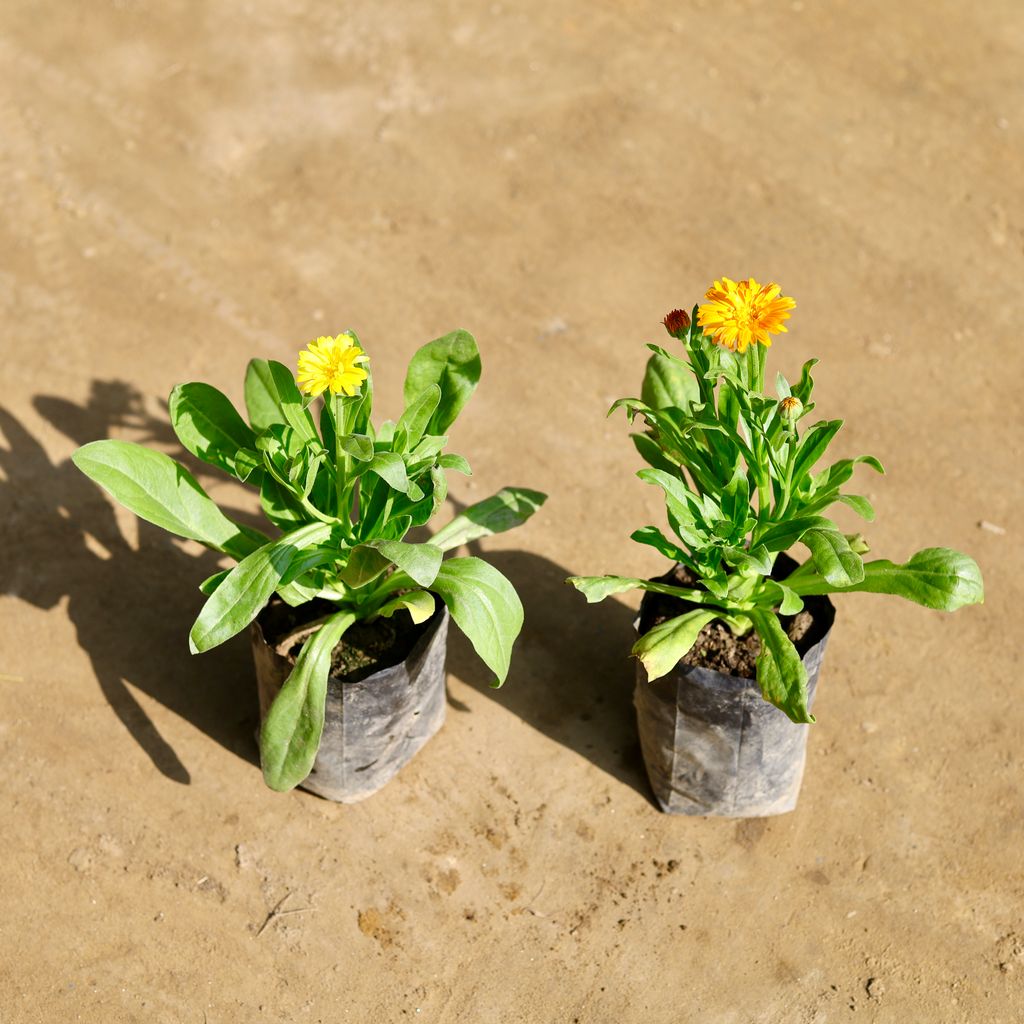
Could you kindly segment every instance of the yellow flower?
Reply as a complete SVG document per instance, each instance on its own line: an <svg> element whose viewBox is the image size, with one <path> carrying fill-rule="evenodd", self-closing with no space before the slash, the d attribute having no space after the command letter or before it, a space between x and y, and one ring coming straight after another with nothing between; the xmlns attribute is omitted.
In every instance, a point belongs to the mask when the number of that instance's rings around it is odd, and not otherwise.
<svg viewBox="0 0 1024 1024"><path fill-rule="evenodd" d="M356 395L369 374L360 364L368 361L368 357L358 346L351 335L344 333L333 337L320 337L309 343L308 348L300 353L298 359L298 382L301 389L310 395L316 396L329 389L332 394L344 393L347 397Z"/></svg>
<svg viewBox="0 0 1024 1024"><path fill-rule="evenodd" d="M752 278L737 283L726 277L714 282L705 295L709 302L698 307L698 323L715 343L743 354L749 346L760 343L766 347L771 345L770 334L788 331L783 324L796 304L792 298L781 296L781 287L773 283L761 285Z"/></svg>

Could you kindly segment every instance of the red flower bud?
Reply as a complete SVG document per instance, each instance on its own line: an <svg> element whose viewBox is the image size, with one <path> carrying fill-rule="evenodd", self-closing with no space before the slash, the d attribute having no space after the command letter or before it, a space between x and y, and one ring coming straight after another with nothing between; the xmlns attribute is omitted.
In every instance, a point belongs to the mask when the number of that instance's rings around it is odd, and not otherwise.
<svg viewBox="0 0 1024 1024"><path fill-rule="evenodd" d="M691 319L688 313L682 310L677 309L672 311L664 318L663 323L668 333L672 336L681 340L684 336L690 326Z"/></svg>

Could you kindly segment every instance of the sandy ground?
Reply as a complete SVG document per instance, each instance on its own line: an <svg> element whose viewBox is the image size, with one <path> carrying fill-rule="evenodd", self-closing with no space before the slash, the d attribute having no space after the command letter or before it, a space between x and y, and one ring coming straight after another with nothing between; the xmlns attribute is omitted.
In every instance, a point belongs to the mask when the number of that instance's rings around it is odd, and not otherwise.
<svg viewBox="0 0 1024 1024"><path fill-rule="evenodd" d="M2 560L0 1022L27 1022L598 1022L1017 1022L1024 1019L1024 840L1019 683L1022 211L1024 15L1019 2L553 3L25 3L7 0L0 15L0 293L4 326L0 388L0 556ZM474 331L484 354L484 381L452 441L477 470L454 494L467 501L509 482L550 491L551 501L531 525L487 546L524 595L528 619L508 685L497 694L461 637L450 649L450 709L445 729L395 782L367 803L349 807L265 790L254 763L255 694L245 639L192 659L185 640L213 559L115 511L67 462L76 444L108 435L175 449L162 402L176 381L208 380L239 400L244 362L253 355L289 360L315 334L355 327L375 358L385 411L396 412L405 360L418 345L458 325ZM986 572L988 603L947 617L882 597L844 599L825 666L802 801L794 814L770 821L684 820L659 815L648 796L629 705L629 604L589 607L560 581L570 572L651 574L665 567L627 534L662 517L656 493L639 482L624 420L603 418L610 399L637 391L647 341L663 339L658 319L721 274L778 279L800 305L772 360L786 372L819 355L819 411L848 418L838 452L877 454L890 474L860 481L880 512L868 535L879 555L901 558L930 543L970 550ZM204 483L230 507L252 511L250 496L206 474Z"/></svg>

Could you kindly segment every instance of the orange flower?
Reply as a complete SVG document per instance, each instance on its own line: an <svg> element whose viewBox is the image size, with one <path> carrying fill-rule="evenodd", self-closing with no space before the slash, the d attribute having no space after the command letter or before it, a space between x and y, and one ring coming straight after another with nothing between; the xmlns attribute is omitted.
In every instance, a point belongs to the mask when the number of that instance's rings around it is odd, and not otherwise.
<svg viewBox="0 0 1024 1024"><path fill-rule="evenodd" d="M698 307L698 324L715 343L742 354L751 346L760 343L766 347L771 345L770 335L788 331L783 323L796 305L794 299L780 295L781 287L773 282L762 286L752 278L737 283L727 278L716 280L706 294L707 303Z"/></svg>

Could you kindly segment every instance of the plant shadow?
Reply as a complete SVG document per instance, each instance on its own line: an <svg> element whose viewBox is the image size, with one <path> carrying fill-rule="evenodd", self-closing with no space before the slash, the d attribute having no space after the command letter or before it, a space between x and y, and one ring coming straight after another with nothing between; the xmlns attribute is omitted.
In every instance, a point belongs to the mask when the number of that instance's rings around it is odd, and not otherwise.
<svg viewBox="0 0 1024 1024"><path fill-rule="evenodd" d="M0 407L0 507L5 508L7 529L0 536L0 564L8 566L3 591L46 611L64 600L81 649L88 655L99 686L116 715L163 775L179 783L189 784L191 774L144 709L135 691L157 701L239 756L255 764L252 736L258 714L250 657L244 636L198 658L190 655L186 636L203 600L197 584L220 567L219 555L205 551L197 555L160 529L139 520L137 549L121 533L110 500L67 459L54 464L39 441L10 413ZM77 445L113 434L166 447L176 443L169 424L146 413L141 393L121 381L94 381L88 401L82 407L58 397L38 396L32 401L37 413ZM184 459L192 471L199 471L196 462Z"/></svg>
<svg viewBox="0 0 1024 1024"><path fill-rule="evenodd" d="M515 647L509 683L497 690L489 685L490 676L458 629L450 631L449 666L463 679L550 738L572 750L654 803L642 761L632 700L635 671L630 651L634 638L632 623L635 612L612 598L591 606L565 580L571 573L548 558L516 550L481 552L471 543L470 553L483 557L511 581L525 606L525 624Z"/></svg>
<svg viewBox="0 0 1024 1024"><path fill-rule="evenodd" d="M243 635L200 657L189 654L187 634L203 602L197 584L222 566L222 557L181 541L139 519L137 547L121 532L111 500L67 459L53 462L41 443L11 413L0 406L0 504L7 528L0 532L0 565L5 566L2 591L45 611L66 601L67 613L106 700L123 725L163 776L187 785L191 774L140 702L138 693L158 702L249 763L258 764L253 736L259 716L248 642ZM544 557L517 551L488 551L484 557L511 580L526 607L525 626L515 648L511 681L498 691L489 686L490 677L459 630L450 631L449 668L533 727L651 799L639 749L632 705L633 665L630 656L633 611L614 599L592 606L564 582L570 572ZM52 395L33 399L35 412L77 446L112 435L171 450L178 444L168 422L147 412L142 395L128 383L96 380L83 406ZM174 454L198 479L214 477L208 466L179 451ZM225 510L237 521L259 526L258 519L238 510ZM449 696L453 711L467 711L466 705Z"/></svg>

